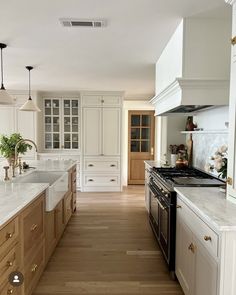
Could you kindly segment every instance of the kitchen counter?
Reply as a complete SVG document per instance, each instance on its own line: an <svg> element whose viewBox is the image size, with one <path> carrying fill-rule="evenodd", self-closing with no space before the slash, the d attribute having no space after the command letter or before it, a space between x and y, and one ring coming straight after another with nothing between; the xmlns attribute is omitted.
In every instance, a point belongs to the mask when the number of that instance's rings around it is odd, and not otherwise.
<svg viewBox="0 0 236 295"><path fill-rule="evenodd" d="M236 204L235 204L225 199L225 194L219 191L219 188L215 187L176 187L175 190L181 200L185 203L199 216L211 227L217 231L236 231Z"/></svg>
<svg viewBox="0 0 236 295"><path fill-rule="evenodd" d="M161 167L164 167L164 164L159 161L147 160L146 160L143 162L152 168L153 167L159 167L157 168Z"/></svg>
<svg viewBox="0 0 236 295"><path fill-rule="evenodd" d="M9 220L17 214L28 205L40 194L49 186L49 184L33 183L10 183L12 182L5 183L1 182L0 185L0 228Z"/></svg>
<svg viewBox="0 0 236 295"><path fill-rule="evenodd" d="M76 165L77 162L73 160L36 160L34 161L27 161L27 162L30 166L31 167L35 167L37 170L42 171L67 171L75 165Z"/></svg>

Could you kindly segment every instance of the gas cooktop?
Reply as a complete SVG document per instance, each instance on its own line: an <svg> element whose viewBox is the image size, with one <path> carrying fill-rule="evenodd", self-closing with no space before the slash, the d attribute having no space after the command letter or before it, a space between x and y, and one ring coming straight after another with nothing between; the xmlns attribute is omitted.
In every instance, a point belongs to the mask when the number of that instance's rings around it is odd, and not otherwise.
<svg viewBox="0 0 236 295"><path fill-rule="evenodd" d="M154 167L153 170L154 175L158 175L161 179L167 182L173 186L220 186L224 184L224 182L223 181L212 176L197 169L193 168L180 169L176 168L158 168Z"/></svg>

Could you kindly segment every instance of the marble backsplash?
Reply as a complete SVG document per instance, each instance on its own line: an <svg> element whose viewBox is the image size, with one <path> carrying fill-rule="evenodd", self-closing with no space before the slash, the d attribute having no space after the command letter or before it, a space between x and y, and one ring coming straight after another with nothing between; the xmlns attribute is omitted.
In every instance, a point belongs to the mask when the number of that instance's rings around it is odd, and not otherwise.
<svg viewBox="0 0 236 295"><path fill-rule="evenodd" d="M216 151L219 147L223 145L227 145L228 147L228 134L212 134L208 133L210 134L193 134L193 166L199 169L204 170L205 165L210 162L210 158Z"/></svg>

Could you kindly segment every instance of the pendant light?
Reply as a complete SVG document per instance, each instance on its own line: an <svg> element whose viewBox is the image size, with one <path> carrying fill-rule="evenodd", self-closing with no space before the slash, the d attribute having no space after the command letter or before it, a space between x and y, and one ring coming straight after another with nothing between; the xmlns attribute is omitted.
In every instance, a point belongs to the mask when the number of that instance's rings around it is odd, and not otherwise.
<svg viewBox="0 0 236 295"><path fill-rule="evenodd" d="M13 98L8 94L4 86L3 77L3 61L2 50L8 46L6 44L0 43L1 55L1 80L0 97L0 105L12 105L14 102Z"/></svg>
<svg viewBox="0 0 236 295"><path fill-rule="evenodd" d="M22 107L20 107L21 112L22 111L26 111L41 112L41 111L33 101L31 97L31 81L30 77L31 79L30 71L34 68L31 66L26 66L26 68L29 72L29 96L28 100L24 103Z"/></svg>

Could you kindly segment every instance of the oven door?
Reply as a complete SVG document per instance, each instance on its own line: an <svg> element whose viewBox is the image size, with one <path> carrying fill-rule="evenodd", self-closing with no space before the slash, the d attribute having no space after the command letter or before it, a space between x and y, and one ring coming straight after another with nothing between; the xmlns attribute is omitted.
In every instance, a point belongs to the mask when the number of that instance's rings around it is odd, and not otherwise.
<svg viewBox="0 0 236 295"><path fill-rule="evenodd" d="M149 216L151 224L155 233L157 239L159 240L160 236L159 218L159 206L157 200L157 192L153 189L151 185L149 183L149 187L150 201L150 207Z"/></svg>

